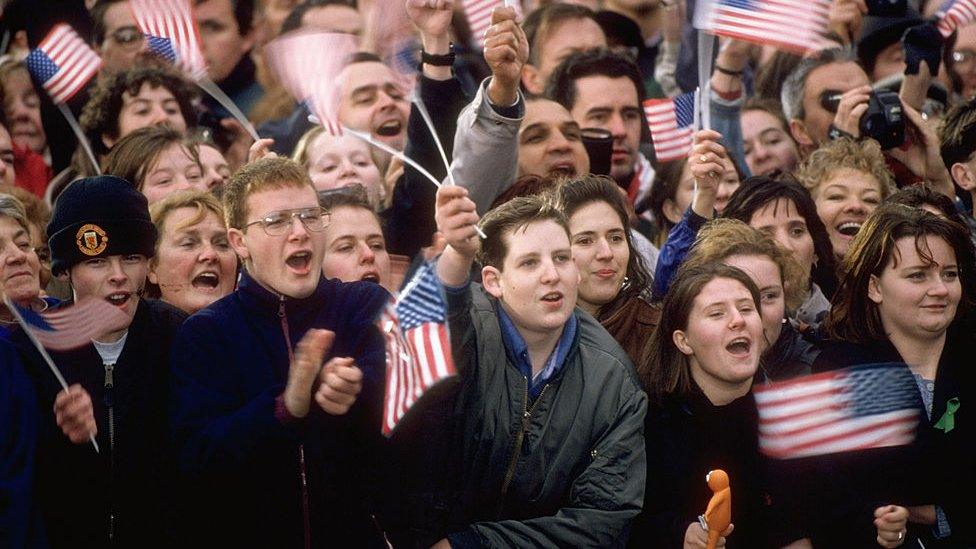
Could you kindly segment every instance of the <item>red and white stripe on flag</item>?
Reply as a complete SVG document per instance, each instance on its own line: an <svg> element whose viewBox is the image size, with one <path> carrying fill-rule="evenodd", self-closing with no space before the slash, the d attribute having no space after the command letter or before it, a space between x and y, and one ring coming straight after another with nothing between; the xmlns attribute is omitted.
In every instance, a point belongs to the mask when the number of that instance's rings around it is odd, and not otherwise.
<svg viewBox="0 0 976 549"><path fill-rule="evenodd" d="M41 84L55 103L65 103L90 81L101 68L102 60L94 50L76 33L72 27L62 22L55 26L37 47L55 67L56 73ZM28 59L28 65L32 60Z"/></svg>
<svg viewBox="0 0 976 549"><path fill-rule="evenodd" d="M956 28L971 24L976 21L976 0L949 0L943 4L936 14L939 17L938 28L941 34L945 37L950 36Z"/></svg>
<svg viewBox="0 0 976 549"><path fill-rule="evenodd" d="M356 51L357 45L355 38L348 34L313 31L289 33L276 39L265 46L266 59L282 85L296 101L305 102L309 109L326 131L333 135L341 135L341 129L338 119L339 96L342 88L341 73L350 56Z"/></svg>
<svg viewBox="0 0 976 549"><path fill-rule="evenodd" d="M103 300L91 298L81 302L61 307L49 312L35 313L21 310L21 315L25 322L24 328L29 331L42 346L57 351L69 350L89 344L91 340L107 331L124 327L129 320L126 314L116 307Z"/></svg>
<svg viewBox="0 0 976 549"><path fill-rule="evenodd" d="M457 374L450 350L448 330L444 323L426 322L414 328L403 331L397 316L395 305L392 299L379 317L378 324L386 343L386 383L382 429L384 435L389 436L402 418L428 389L440 381Z"/></svg>
<svg viewBox="0 0 976 549"><path fill-rule="evenodd" d="M759 413L759 449L765 454L778 459L789 459L902 445L914 441L920 411L915 402L918 398L914 378L895 379L903 372L867 369L851 375L843 369L755 387L754 393Z"/></svg>
<svg viewBox="0 0 976 549"><path fill-rule="evenodd" d="M800 53L817 50L823 47L823 37L828 29L830 0L712 0L701 7L705 10L701 28L714 34L767 45Z"/></svg>
<svg viewBox="0 0 976 549"><path fill-rule="evenodd" d="M144 34L169 40L177 58L176 65L185 71L195 79L206 75L206 62L202 52L199 34L193 15L190 0L130 0L129 3L138 26Z"/></svg>
<svg viewBox="0 0 976 549"><path fill-rule="evenodd" d="M658 162L666 162L680 159L686 156L691 149L693 140L693 127L689 125L679 125L678 115L675 108L675 102L671 99L646 99L643 104L645 115L651 135L656 158Z"/></svg>
<svg viewBox="0 0 976 549"><path fill-rule="evenodd" d="M483 50L484 35L491 24L491 13L495 7L503 7L505 4L504 0L463 0L462 7L472 35L473 46ZM508 3L515 8L517 14L518 20L522 20L523 16L521 4L519 0L512 0Z"/></svg>

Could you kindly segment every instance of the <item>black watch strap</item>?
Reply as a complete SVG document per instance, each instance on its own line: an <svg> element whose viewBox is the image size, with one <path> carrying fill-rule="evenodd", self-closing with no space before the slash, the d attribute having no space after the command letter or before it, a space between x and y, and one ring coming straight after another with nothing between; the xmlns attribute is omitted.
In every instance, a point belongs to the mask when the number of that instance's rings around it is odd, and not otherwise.
<svg viewBox="0 0 976 549"><path fill-rule="evenodd" d="M444 66L448 67L453 66L456 56L453 41L449 47L449 53L440 55L435 54L431 54L425 51L421 50L421 63L433 66Z"/></svg>

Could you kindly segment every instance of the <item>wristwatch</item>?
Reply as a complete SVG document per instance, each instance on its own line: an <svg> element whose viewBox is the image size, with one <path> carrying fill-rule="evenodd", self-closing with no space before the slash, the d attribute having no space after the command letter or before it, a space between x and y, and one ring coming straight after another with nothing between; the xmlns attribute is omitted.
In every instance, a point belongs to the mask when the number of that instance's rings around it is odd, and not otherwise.
<svg viewBox="0 0 976 549"><path fill-rule="evenodd" d="M848 138L856 141L860 139L849 133L845 131L838 128L832 123L831 123L828 129L828 134L827 132L828 139L832 141L843 138Z"/></svg>
<svg viewBox="0 0 976 549"><path fill-rule="evenodd" d="M453 41L449 45L449 53L445 54L431 54L425 51L421 50L421 64L425 64L433 66L452 67L456 58L455 47Z"/></svg>

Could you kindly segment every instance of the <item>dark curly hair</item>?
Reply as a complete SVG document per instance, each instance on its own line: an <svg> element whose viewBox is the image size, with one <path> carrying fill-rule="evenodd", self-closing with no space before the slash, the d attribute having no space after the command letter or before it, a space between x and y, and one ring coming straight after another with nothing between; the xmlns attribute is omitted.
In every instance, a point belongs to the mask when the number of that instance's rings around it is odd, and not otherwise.
<svg viewBox="0 0 976 549"><path fill-rule="evenodd" d="M103 135L115 139L119 138L118 118L123 104L123 94L137 95L144 84L148 83L153 88L162 87L171 92L179 105L180 110L188 128L196 127L197 118L193 103L197 95L196 87L174 70L157 64L142 65L105 77L98 82L81 114L80 123L91 143L96 155L105 155L109 150L102 140Z"/></svg>

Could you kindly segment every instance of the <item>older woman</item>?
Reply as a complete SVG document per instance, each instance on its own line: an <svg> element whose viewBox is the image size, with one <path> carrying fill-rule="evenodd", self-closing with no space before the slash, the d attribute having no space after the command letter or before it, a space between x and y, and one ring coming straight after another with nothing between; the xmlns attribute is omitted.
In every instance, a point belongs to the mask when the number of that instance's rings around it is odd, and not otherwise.
<svg viewBox="0 0 976 549"><path fill-rule="evenodd" d="M972 491L976 489L976 436L966 403L976 400L971 354L976 342L969 316L976 293L976 259L965 228L926 211L898 204L885 204L874 211L854 239L842 268L848 274L842 281L823 327L828 340L814 365L815 372L863 364L883 363L910 371L918 390L921 421L913 444L822 457L806 475L794 477L791 492L802 497L793 505L804 510L803 532L817 547L860 546L877 543L884 547L970 547L976 542L976 532L970 519Z"/></svg>
<svg viewBox="0 0 976 549"><path fill-rule="evenodd" d="M0 288L11 301L22 307L28 307L34 310L45 310L50 303L40 297L40 262L31 241L30 226L23 205L13 196L6 194L0 194ZM0 302L0 326L11 326L14 321L10 311Z"/></svg>
<svg viewBox="0 0 976 549"><path fill-rule="evenodd" d="M134 184L138 190L146 196L150 205L174 192L191 189L209 191L208 181L204 179L199 157L199 150L195 143L186 140L182 133L167 126L152 126L137 130L123 138L114 146L106 159L104 167L105 173L120 177Z"/></svg>
<svg viewBox="0 0 976 549"><path fill-rule="evenodd" d="M386 193L380 172L371 154L370 146L361 140L351 135L331 136L320 125L306 133L297 145L292 158L308 170L309 176L317 190L322 191L358 184L365 189L370 204L377 210L381 210Z"/></svg>
<svg viewBox="0 0 976 549"><path fill-rule="evenodd" d="M630 546L671 548L704 547L707 535L696 518L705 511L711 493L705 483L706 474L719 467L729 474L733 496L732 527L720 534L726 537L717 541L730 547L758 547L762 545L760 473L756 410L750 391L763 349L763 334L760 291L749 276L737 268L711 262L698 268L681 268L663 303L661 322L650 339L638 364L638 373L650 399L645 424L645 441L648 451L648 471L643 510L634 523Z"/></svg>
<svg viewBox="0 0 976 549"><path fill-rule="evenodd" d="M190 314L231 293L237 285L237 257L228 242L222 207L215 197L204 191L184 191L171 194L151 206L150 213L159 235L156 244L156 252L150 263L148 291L154 296Z"/></svg>
<svg viewBox="0 0 976 549"><path fill-rule="evenodd" d="M826 228L837 260L843 259L854 237L870 214L893 190L893 179L887 168L879 144L873 140L856 141L849 139L838 139L825 144L811 154L801 165L796 174L797 178L810 192L816 204L818 213Z"/></svg>
<svg viewBox="0 0 976 549"><path fill-rule="evenodd" d="M573 257L580 274L577 305L591 314L611 333L633 360L637 359L639 352L656 325L658 313L648 302L648 290L650 278L641 256L634 246L626 206L616 184L608 178L595 176L583 176L564 182L556 191L560 207L569 219Z"/></svg>

